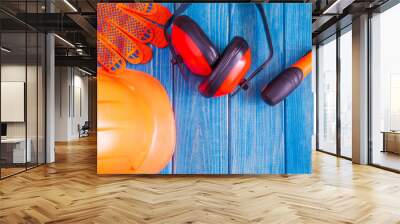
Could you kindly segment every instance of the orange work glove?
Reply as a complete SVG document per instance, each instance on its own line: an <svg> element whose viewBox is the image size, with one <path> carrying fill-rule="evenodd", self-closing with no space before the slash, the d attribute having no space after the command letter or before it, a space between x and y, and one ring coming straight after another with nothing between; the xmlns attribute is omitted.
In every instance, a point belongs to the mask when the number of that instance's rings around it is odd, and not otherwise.
<svg viewBox="0 0 400 224"><path fill-rule="evenodd" d="M133 64L144 64L149 62L152 57L152 49L146 44L151 44L162 49L169 44L165 38L163 27L172 15L166 7L156 3L99 3L97 7L98 15L97 48L97 62L107 71L115 74L124 70L126 66L125 60Z"/></svg>

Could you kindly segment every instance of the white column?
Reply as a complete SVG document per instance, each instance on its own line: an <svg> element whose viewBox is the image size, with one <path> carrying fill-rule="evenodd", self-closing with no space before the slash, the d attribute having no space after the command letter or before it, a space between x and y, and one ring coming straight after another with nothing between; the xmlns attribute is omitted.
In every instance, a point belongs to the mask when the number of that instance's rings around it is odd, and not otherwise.
<svg viewBox="0 0 400 224"><path fill-rule="evenodd" d="M353 77L352 84L352 92L353 96L352 105L352 159L354 163L363 164L368 164L368 15L363 15L353 20L352 29L352 53L353 51L352 60Z"/></svg>
<svg viewBox="0 0 400 224"><path fill-rule="evenodd" d="M55 126L55 49L54 34L47 34L46 39L47 50L46 55L47 64L46 71L46 116L47 114L46 121L46 163L51 163L55 161L55 148L54 144Z"/></svg>

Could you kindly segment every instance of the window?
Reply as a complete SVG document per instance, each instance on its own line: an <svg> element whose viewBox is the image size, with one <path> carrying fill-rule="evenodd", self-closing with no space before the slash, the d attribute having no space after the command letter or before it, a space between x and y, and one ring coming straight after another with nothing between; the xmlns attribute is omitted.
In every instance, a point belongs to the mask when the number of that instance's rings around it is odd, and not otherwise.
<svg viewBox="0 0 400 224"><path fill-rule="evenodd" d="M351 26L346 29L342 33L340 37L340 155L345 157L352 158L352 33Z"/></svg>
<svg viewBox="0 0 400 224"><path fill-rule="evenodd" d="M318 121L317 138L318 142L317 149L326 152L350 159L352 156L352 26L350 25L341 30L338 34L331 37L321 43L317 50L317 69L318 73L317 78L317 82L318 86L317 91L317 109Z"/></svg>
<svg viewBox="0 0 400 224"><path fill-rule="evenodd" d="M317 148L320 150L332 153L336 153L337 144L336 137L336 79L337 75L336 66L336 38L319 46L318 51L318 78L318 109L318 130L317 137L318 143Z"/></svg>
<svg viewBox="0 0 400 224"><path fill-rule="evenodd" d="M398 52L400 52L400 33L397 27L400 20L400 5L397 5L381 13L374 15L371 19L371 80L370 84L371 90L370 105L370 118L371 122L370 129L372 145L370 157L373 164L397 170L400 170L400 103L399 99L400 93L400 69L398 57Z"/></svg>

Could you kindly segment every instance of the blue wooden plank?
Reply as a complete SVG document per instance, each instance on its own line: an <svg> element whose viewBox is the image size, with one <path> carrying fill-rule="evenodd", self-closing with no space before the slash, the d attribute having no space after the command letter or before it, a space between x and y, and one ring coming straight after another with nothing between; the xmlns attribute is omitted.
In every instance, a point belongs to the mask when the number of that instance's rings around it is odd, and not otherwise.
<svg viewBox="0 0 400 224"><path fill-rule="evenodd" d="M260 74L252 82L249 90L245 92L244 91L230 98L230 163L231 173L240 174L245 174L284 173L284 105L280 104L274 107L269 106L262 101L260 94L262 87L274 77L283 69L284 63L283 30L283 4L264 4L264 9L266 13L272 37L275 52L271 64ZM232 38L237 35L244 37L250 45L252 56L252 66L250 70L251 72L264 61L269 53L261 20L253 4L233 4L231 12L232 17L230 36ZM255 15L251 22L247 19L249 15Z"/></svg>
<svg viewBox="0 0 400 224"><path fill-rule="evenodd" d="M171 58L168 48L161 49L151 46L153 51L153 57L151 61L147 64L134 65L128 63L126 68L131 69L140 70L145 72L155 77L161 82L168 93L170 99L172 103L173 97L173 68L170 62ZM159 173L164 174L172 174L172 167L173 159L171 159L171 162ZM172 14L174 10L174 3L163 3L164 6L168 7Z"/></svg>
<svg viewBox="0 0 400 224"><path fill-rule="evenodd" d="M189 81L184 80L176 68L172 69L168 49L154 49L154 57L152 62L146 65L131 65L127 67L144 71L153 75L163 83L172 99L176 116L177 132L177 146L173 162L162 173L192 174L197 173L206 174L247 173L285 173L285 160L287 173L302 173L311 171L311 154L312 114L312 98L310 77L284 102L272 108L263 103L260 96L261 87L279 73L285 66L289 66L311 48L311 10L310 6L291 4L287 5L271 4L265 7L270 25L274 46L275 56L267 71L254 80L249 91L240 93L232 98L224 97L216 99L206 99L198 93L197 86L202 79L190 76ZM268 52L259 50L265 48L265 37L261 29L261 21L257 19L257 24L243 23L249 15L256 15L255 9L249 5L195 4L189 9L187 14L197 21L222 53L231 38L235 35L243 36L248 41L251 48L253 57L252 71L263 59ZM174 5L168 4L171 10Z"/></svg>
<svg viewBox="0 0 400 224"><path fill-rule="evenodd" d="M313 127L313 102L311 84L311 76L308 76L303 82L285 101L285 142L286 172L290 174L303 173L311 173L311 139ZM285 4L285 38L286 66L289 66L300 58L312 48L311 25L311 4L306 4Z"/></svg>
<svg viewBox="0 0 400 224"><path fill-rule="evenodd" d="M181 174L228 174L228 98L224 97L213 99L209 99L202 97L196 88L202 79L191 76L189 80L185 80L176 68L174 82L174 105L176 116L178 142L174 158L174 173ZM199 25L210 38L213 43L221 50L227 45L229 29L228 22L229 17L227 4L194 4L188 9L186 14L196 21Z"/></svg>

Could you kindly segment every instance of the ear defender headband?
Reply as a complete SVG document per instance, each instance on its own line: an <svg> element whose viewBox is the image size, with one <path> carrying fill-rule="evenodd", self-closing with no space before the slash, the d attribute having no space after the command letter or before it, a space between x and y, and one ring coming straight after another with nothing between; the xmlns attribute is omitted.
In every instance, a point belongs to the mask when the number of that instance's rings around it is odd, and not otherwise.
<svg viewBox="0 0 400 224"><path fill-rule="evenodd" d="M270 53L265 61L246 79L245 77L251 65L251 53L249 45L242 37L236 36L232 39L221 55L213 44L197 23L187 16L181 14L192 4L188 3L183 3L175 12L165 26L164 33L168 42L173 59L172 61L173 65L178 65L180 71L185 78L186 75L182 64L185 64L187 69L194 74L205 78L198 87L200 93L206 97L216 97L226 95L240 89L248 90L248 82L258 74L269 64L273 56L273 47L269 29L265 13L262 4L254 3L261 17ZM171 25L172 27L171 36L168 35L168 30Z"/></svg>

